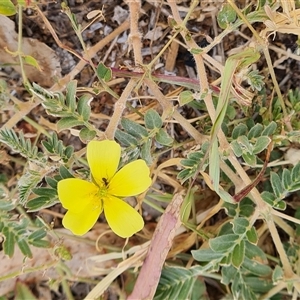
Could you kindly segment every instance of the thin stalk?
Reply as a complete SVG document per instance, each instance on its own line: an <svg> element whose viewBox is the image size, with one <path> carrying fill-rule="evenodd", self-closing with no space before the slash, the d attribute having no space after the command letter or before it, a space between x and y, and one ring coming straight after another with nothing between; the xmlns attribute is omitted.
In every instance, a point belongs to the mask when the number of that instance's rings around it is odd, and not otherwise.
<svg viewBox="0 0 300 300"><path fill-rule="evenodd" d="M275 245L281 261L285 275L286 279L290 279L294 277L294 273L292 269L291 265L284 248L281 241L277 230L272 217L270 213L269 215L265 216L265 219L268 225L272 239Z"/></svg>
<svg viewBox="0 0 300 300"><path fill-rule="evenodd" d="M45 136L50 137L51 135L45 130L43 126L40 125L36 122L30 118L26 116L23 117L24 121L25 121L32 126L39 132L44 134Z"/></svg>
<svg viewBox="0 0 300 300"><path fill-rule="evenodd" d="M45 270L46 270L52 267L57 265L57 261L53 261L53 262L46 264L41 265L36 267L28 268L21 268L18 270L5 275L0 277L0 282L4 281L5 280L14 278L21 275L38 271Z"/></svg>
<svg viewBox="0 0 300 300"><path fill-rule="evenodd" d="M70 300L74 300L74 298L71 291L68 283L65 277L65 275L63 271L64 267L63 268L61 261L56 268L57 273L62 277L61 280L62 287L65 293L67 299Z"/></svg>
<svg viewBox="0 0 300 300"><path fill-rule="evenodd" d="M161 213L164 213L165 210L163 208L156 204L150 201L146 198L144 198L143 201L143 203L147 204L149 206L157 211Z"/></svg>
<svg viewBox="0 0 300 300"><path fill-rule="evenodd" d="M141 51L142 50L141 33L139 32L138 23L140 13L141 5L141 1L139 0L130 0L132 1L128 1L128 3L130 14L130 32L129 39L131 43L133 50L134 56L135 66L139 66L143 63L143 59Z"/></svg>
<svg viewBox="0 0 300 300"><path fill-rule="evenodd" d="M126 87L123 91L122 94L118 100L115 104L114 109L115 109L108 126L105 132L107 139L113 139L115 134L115 132L122 116L123 112L126 107L126 103L132 91L136 85L136 80L131 78Z"/></svg>
<svg viewBox="0 0 300 300"><path fill-rule="evenodd" d="M92 60L88 50L87 49L81 34L81 26L76 23L75 17L70 10L69 6L68 8L63 2L62 7L64 12L65 12L69 19L72 25L73 29L79 40L85 54L85 56L88 60L89 64L93 70L101 84L104 90L114 97L114 98L118 99L119 97L106 83L102 78L100 78Z"/></svg>
<svg viewBox="0 0 300 300"><path fill-rule="evenodd" d="M28 80L24 70L24 64L22 54L22 29L23 31L22 24L23 26L22 19L22 9L23 7L19 2L18 9L18 48L17 52L18 54L21 71L23 81L25 86L27 90L28 89L31 87L30 83Z"/></svg>
<svg viewBox="0 0 300 300"><path fill-rule="evenodd" d="M247 19L237 6L233 0L228 0L229 3L233 8L238 15L248 27L251 31L262 48L263 51L265 56L268 67L274 86L276 92L278 96L280 102L284 117L284 120L289 130L292 131L293 129L291 125L284 100L277 81L272 62L268 48L267 42L260 36Z"/></svg>

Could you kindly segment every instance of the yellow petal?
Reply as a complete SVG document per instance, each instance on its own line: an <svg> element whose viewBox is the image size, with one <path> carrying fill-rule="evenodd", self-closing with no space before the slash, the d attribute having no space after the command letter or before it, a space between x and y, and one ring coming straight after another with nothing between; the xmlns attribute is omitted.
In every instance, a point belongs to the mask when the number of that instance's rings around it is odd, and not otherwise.
<svg viewBox="0 0 300 300"><path fill-rule="evenodd" d="M132 207L124 201L118 198L110 196L105 199L103 204L104 206L104 213L107 221L112 230L118 235L123 238L126 238L131 236L142 229L144 225L143 219L139 213Z"/></svg>
<svg viewBox="0 0 300 300"><path fill-rule="evenodd" d="M62 221L62 223L65 228L70 230L73 234L78 235L82 235L86 233L93 227L102 211L102 207L98 206L100 207L94 208L89 205L84 208L84 209L77 213L75 213L72 211L68 211L65 215Z"/></svg>
<svg viewBox="0 0 300 300"><path fill-rule="evenodd" d="M75 213L82 211L90 202L94 203L98 201L101 205L100 199L99 201L96 195L98 191L98 187L94 184L80 179L72 178L67 178L69 179L64 179L58 182L57 191L58 189L58 196L64 208L71 210ZM94 206L98 206L96 203Z"/></svg>
<svg viewBox="0 0 300 300"><path fill-rule="evenodd" d="M144 160L137 160L126 165L120 170L114 176L109 183L108 192L112 195L120 197L124 197L137 195L145 191L151 184L151 178L149 177L150 171Z"/></svg>
<svg viewBox="0 0 300 300"><path fill-rule="evenodd" d="M114 141L105 140L103 141L92 141L88 143L87 150L87 158L91 171L93 177L96 182L99 186L103 186L104 182L103 179L107 181L107 182L113 177L117 170L120 158L121 152L121 148L119 144Z"/></svg>

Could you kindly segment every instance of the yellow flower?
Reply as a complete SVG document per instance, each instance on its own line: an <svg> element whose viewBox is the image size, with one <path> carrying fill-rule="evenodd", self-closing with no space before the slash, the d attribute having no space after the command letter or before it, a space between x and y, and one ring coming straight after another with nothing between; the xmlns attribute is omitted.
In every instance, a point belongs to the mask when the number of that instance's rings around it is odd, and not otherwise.
<svg viewBox="0 0 300 300"><path fill-rule="evenodd" d="M126 238L131 236L142 229L144 225L143 219L137 211L119 197L125 197L137 195L143 192L150 186L151 182L149 175L150 171L145 162L140 159L132 162L126 165L117 172L121 153L121 146L114 141L105 140L103 141L91 141L87 146L87 158L91 172L92 182L74 178L64 179L58 182L58 196L64 208L68 210L62 221L64 227L70 230L77 235L83 235L93 227L103 210L107 221L112 230L121 237Z"/></svg>

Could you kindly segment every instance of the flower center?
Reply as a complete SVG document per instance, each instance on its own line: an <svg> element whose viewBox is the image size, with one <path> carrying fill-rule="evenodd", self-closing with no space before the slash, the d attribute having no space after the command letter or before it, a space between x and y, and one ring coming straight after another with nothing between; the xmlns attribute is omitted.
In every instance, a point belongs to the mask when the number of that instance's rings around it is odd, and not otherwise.
<svg viewBox="0 0 300 300"><path fill-rule="evenodd" d="M99 187L99 189L97 193L97 195L102 201L107 195L107 191L108 191L106 186L103 186Z"/></svg>
<svg viewBox="0 0 300 300"><path fill-rule="evenodd" d="M103 202L107 196L108 192L107 188L104 184L104 186L100 186L98 190L94 195L93 200L93 207L95 210L101 208L99 207L103 207Z"/></svg>
<svg viewBox="0 0 300 300"><path fill-rule="evenodd" d="M93 203L94 209L98 209L101 207L103 207L103 203L107 197L108 193L108 189L109 183L107 179L105 178L102 179L102 184L96 184L96 185L98 188L97 192L95 193L93 199L94 197Z"/></svg>

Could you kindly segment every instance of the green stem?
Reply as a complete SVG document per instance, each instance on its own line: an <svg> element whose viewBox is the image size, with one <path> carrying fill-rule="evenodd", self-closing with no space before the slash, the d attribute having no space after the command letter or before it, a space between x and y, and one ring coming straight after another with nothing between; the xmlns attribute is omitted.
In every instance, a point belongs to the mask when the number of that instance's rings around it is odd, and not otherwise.
<svg viewBox="0 0 300 300"><path fill-rule="evenodd" d="M115 98L118 99L119 97L105 82L102 78L100 78L95 67L87 49L81 34L81 28L80 24L79 27L76 22L75 17L72 13L69 7L68 7L63 2L62 7L63 11L65 12L69 19L72 25L74 31L78 38L83 49L85 55L90 65L97 77L105 91L107 92Z"/></svg>
<svg viewBox="0 0 300 300"><path fill-rule="evenodd" d="M159 212L164 213L164 209L159 206L160 205L155 204L147 199L148 198L144 198L143 200L143 204L144 203L148 205L152 208L158 211Z"/></svg>
<svg viewBox="0 0 300 300"><path fill-rule="evenodd" d="M67 299L70 300L74 300L74 298L71 291L68 283L66 279L65 280L65 275L63 271L63 269L65 269L62 265L62 263L60 262L56 269L57 273L62 277L61 281L62 287L65 293Z"/></svg>
<svg viewBox="0 0 300 300"><path fill-rule="evenodd" d="M44 134L45 136L50 137L51 135L45 130L43 126L40 125L36 122L30 118L26 116L23 117L24 121L25 121L32 126L39 132Z"/></svg>
<svg viewBox="0 0 300 300"><path fill-rule="evenodd" d="M21 275L38 271L45 270L46 270L56 265L57 263L57 261L53 261L53 262L47 264L43 264L43 265L31 268L21 268L21 269L10 273L0 277L0 282L4 281L5 280L14 278Z"/></svg>
<svg viewBox="0 0 300 300"><path fill-rule="evenodd" d="M24 206L18 205L16 208L16 209L22 217L24 217L29 220L29 222L32 224L30 225L34 225L34 223L28 215L24 208L22 207Z"/></svg>
<svg viewBox="0 0 300 300"><path fill-rule="evenodd" d="M23 6L19 3L18 8L18 30L18 48L17 52L18 54L21 71L23 82L26 89L29 90L31 86L29 81L28 80L24 70L24 66L23 59L22 54L23 56L22 49L22 24L23 26L22 19L22 10Z"/></svg>
<svg viewBox="0 0 300 300"><path fill-rule="evenodd" d="M266 41L260 36L237 6L233 0L228 0L228 1L238 15L251 31L255 37L258 42L261 46L265 56L268 67L274 86L276 92L281 105L282 111L284 116L284 120L287 127L291 132L293 129L289 120L289 117L287 112L285 103L277 81L273 66L273 65L268 48L267 41Z"/></svg>

